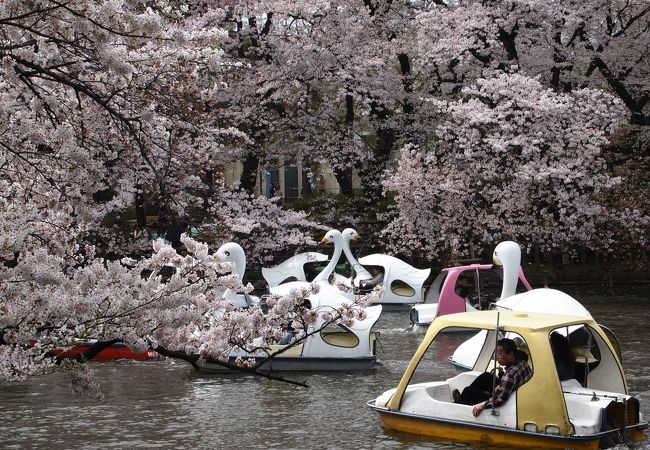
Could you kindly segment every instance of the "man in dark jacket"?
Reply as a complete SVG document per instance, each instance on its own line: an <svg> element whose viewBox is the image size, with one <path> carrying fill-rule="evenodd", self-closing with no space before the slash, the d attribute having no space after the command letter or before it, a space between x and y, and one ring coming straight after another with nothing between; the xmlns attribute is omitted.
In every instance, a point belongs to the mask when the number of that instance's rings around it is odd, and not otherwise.
<svg viewBox="0 0 650 450"><path fill-rule="evenodd" d="M506 369L500 378L492 394L492 375L486 372L478 377L460 394L455 390L454 395L454 402L473 406L472 414L477 417L484 409L501 406L507 401L511 394L515 391L531 377L532 372L525 359L521 357L514 341L505 337L497 342L496 356L497 362Z"/></svg>

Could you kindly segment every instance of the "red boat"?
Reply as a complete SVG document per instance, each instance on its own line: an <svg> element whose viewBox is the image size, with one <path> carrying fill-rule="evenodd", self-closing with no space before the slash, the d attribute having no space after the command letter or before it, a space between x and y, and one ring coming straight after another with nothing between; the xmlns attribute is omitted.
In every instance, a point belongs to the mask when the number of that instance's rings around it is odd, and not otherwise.
<svg viewBox="0 0 650 450"><path fill-rule="evenodd" d="M156 352L152 349L142 352L135 352L129 348L125 343L114 343L97 354L92 360L105 361L120 359L147 360L156 359L160 359L161 355ZM61 356L68 358L72 358L79 354L90 350L97 342L93 340L82 341L71 349L63 353Z"/></svg>

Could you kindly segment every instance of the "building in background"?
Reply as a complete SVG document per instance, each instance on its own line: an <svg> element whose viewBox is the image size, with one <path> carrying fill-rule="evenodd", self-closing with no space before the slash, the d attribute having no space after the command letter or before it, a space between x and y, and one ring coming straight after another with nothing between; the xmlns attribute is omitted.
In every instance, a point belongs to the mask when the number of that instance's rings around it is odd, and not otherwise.
<svg viewBox="0 0 650 450"><path fill-rule="evenodd" d="M294 164L283 164L281 160L275 164L267 164L258 168L256 183L256 193L267 197L280 196L286 202L291 202L313 192L338 194L340 190L339 185L331 168L326 164L298 162ZM225 165L224 174L226 185L232 185L240 181L243 170L242 162L236 161ZM355 176L352 181L355 189L360 187L359 179Z"/></svg>

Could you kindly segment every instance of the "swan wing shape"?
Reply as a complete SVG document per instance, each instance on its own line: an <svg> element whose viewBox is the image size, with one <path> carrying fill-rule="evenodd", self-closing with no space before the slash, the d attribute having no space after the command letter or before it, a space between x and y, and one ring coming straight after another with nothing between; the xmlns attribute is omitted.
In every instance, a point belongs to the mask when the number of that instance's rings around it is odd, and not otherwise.
<svg viewBox="0 0 650 450"><path fill-rule="evenodd" d="M295 255L276 266L268 268L262 268L262 275L270 289L279 285L286 279L294 277L298 281L306 282L307 281L303 266L308 263L325 261L328 259L327 255L316 252L306 252Z"/></svg>

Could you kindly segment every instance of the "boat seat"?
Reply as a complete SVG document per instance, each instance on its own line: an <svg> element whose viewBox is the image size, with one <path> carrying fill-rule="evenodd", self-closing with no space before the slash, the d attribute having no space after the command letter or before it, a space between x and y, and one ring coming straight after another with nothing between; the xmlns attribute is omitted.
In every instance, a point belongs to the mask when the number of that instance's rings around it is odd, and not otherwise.
<svg viewBox="0 0 650 450"><path fill-rule="evenodd" d="M459 374L452 378L447 379L446 382L449 387L450 394L449 398L451 402L451 392L456 389L460 392L462 392L464 388L470 385L482 372L474 371L467 371Z"/></svg>
<svg viewBox="0 0 650 450"><path fill-rule="evenodd" d="M437 417L453 421L472 422L516 429L517 425L516 411L517 407L517 392L513 393L506 403L497 408L499 415L492 415L488 410L475 419L472 415L472 405L454 404L451 399L452 386L455 380L457 386L461 386L460 381L464 383L473 377L461 377L459 381L455 377L449 380L453 383L441 382L425 383L409 386L405 393L399 411L409 414L414 414ZM479 374L475 371L474 377Z"/></svg>
<svg viewBox="0 0 650 450"><path fill-rule="evenodd" d="M448 402L452 400L451 394L452 390L450 389L449 384L439 384L441 385L428 386L425 390L428 395L432 398L439 401Z"/></svg>

